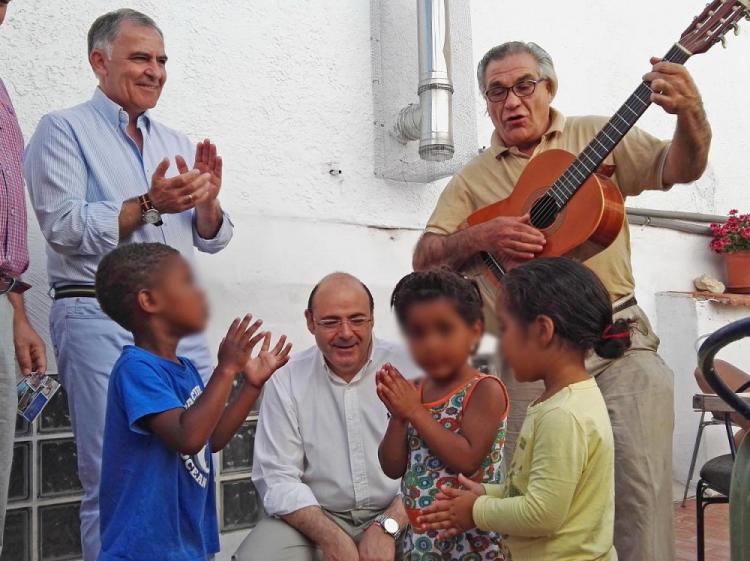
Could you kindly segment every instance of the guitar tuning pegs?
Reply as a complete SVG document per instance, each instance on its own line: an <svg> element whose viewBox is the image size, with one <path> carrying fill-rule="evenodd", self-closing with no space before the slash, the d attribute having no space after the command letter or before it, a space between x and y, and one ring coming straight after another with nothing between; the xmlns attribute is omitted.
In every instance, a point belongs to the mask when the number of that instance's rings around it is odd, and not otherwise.
<svg viewBox="0 0 750 561"><path fill-rule="evenodd" d="M722 47L726 49L727 47L727 41L726 36L721 36L720 41L722 45Z"/></svg>
<svg viewBox="0 0 750 561"><path fill-rule="evenodd" d="M738 24L736 23L732 25L734 35L737 36L740 34L740 28Z"/></svg>

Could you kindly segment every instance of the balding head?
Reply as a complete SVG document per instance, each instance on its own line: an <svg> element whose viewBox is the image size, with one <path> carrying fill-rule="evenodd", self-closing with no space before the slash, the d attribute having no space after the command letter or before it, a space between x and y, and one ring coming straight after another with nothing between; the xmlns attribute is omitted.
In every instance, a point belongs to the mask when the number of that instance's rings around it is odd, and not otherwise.
<svg viewBox="0 0 750 561"><path fill-rule="evenodd" d="M312 290L305 315L309 331L314 335L317 345L323 354L328 365L336 375L348 382L362 369L369 359L372 340L374 303L371 292L362 281L347 273L333 273L322 279Z"/></svg>
<svg viewBox="0 0 750 561"><path fill-rule="evenodd" d="M307 310L312 312L316 295L322 290L326 292L342 289L347 290L358 290L363 291L367 298L369 303L370 312L374 312L374 300L370 290L363 282L356 277L348 273L342 272L335 272L326 276L317 283L311 292L308 301Z"/></svg>

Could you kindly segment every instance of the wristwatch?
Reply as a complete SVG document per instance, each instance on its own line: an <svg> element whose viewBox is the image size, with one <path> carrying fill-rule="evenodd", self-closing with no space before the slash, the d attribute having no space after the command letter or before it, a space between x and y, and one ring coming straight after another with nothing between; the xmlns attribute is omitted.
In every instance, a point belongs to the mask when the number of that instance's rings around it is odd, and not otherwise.
<svg viewBox="0 0 750 561"><path fill-rule="evenodd" d="M163 223L160 212L155 208L148 194L144 194L138 198L142 211L142 219L144 223L162 227Z"/></svg>
<svg viewBox="0 0 750 561"><path fill-rule="evenodd" d="M384 532L395 540L398 540L402 532L400 526L396 520L392 518L388 517L384 514L380 514L375 520L374 523L379 525Z"/></svg>

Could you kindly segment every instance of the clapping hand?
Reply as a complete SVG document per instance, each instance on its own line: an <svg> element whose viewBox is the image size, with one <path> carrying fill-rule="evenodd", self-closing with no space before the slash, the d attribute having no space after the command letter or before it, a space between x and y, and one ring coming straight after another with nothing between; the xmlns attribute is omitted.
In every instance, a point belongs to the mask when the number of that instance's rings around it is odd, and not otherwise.
<svg viewBox="0 0 750 561"><path fill-rule="evenodd" d="M288 343L285 335L281 336L275 346L271 349L271 332L266 332L260 335L263 340L261 349L258 355L254 358L249 358L242 369L246 382L256 389L260 390L265 382L269 379L274 372L286 364L289 360L292 344Z"/></svg>
<svg viewBox="0 0 750 561"><path fill-rule="evenodd" d="M221 189L223 168L223 160L217 153L217 146L207 139L202 142L197 144L194 167L202 173L206 173L210 174L209 188L199 204L210 204L217 199Z"/></svg>
<svg viewBox="0 0 750 561"><path fill-rule="evenodd" d="M473 507L478 497L487 493L483 485L470 480L462 474L459 477L459 482L464 489L458 489L451 487L443 487L433 504L423 509L418 521L427 530L439 530L438 540L446 540L476 527L473 517Z"/></svg>
<svg viewBox="0 0 750 561"><path fill-rule="evenodd" d="M248 314L241 320L237 318L233 321L225 337L221 342L218 353L218 364L217 369L225 372L233 376L243 370L250 360L252 350L259 341L264 338L264 333L256 334L262 323L261 319L252 323L252 315Z"/></svg>
<svg viewBox="0 0 750 561"><path fill-rule="evenodd" d="M211 173L203 173L198 169L189 170L184 160L180 155L174 159L180 175L170 178L166 178L166 173L170 166L170 161L166 158L159 163L153 174L150 189L148 194L155 209L164 214L176 214L192 209L197 204L207 197L211 188Z"/></svg>
<svg viewBox="0 0 750 561"><path fill-rule="evenodd" d="M409 420L412 415L421 408L421 396L414 384L406 380L398 370L391 363L386 363L376 375L376 390L379 397L385 405L392 416L403 421Z"/></svg>

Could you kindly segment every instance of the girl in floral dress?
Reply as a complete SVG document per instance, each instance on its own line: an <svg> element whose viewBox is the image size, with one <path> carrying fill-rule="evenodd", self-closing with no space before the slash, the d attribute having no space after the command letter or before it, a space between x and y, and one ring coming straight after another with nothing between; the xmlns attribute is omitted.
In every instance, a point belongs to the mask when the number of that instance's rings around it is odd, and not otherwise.
<svg viewBox="0 0 750 561"><path fill-rule="evenodd" d="M445 270L411 273L398 283L392 297L392 304L414 360L427 375L415 385L409 382L391 365L384 365L377 376L377 391L390 413L389 425L379 450L382 468L390 478L402 478L402 496L411 524L404 538L404 561L465 561L506 560L506 555L500 534L472 529L446 540L439 540L437 530L425 531L416 521L422 509L432 504L441 489L458 486L459 473L480 483L499 483L503 479L501 466L508 404L506 389L498 378L481 374L470 365L469 358L476 350L483 332L482 301L476 285L455 273Z"/></svg>

